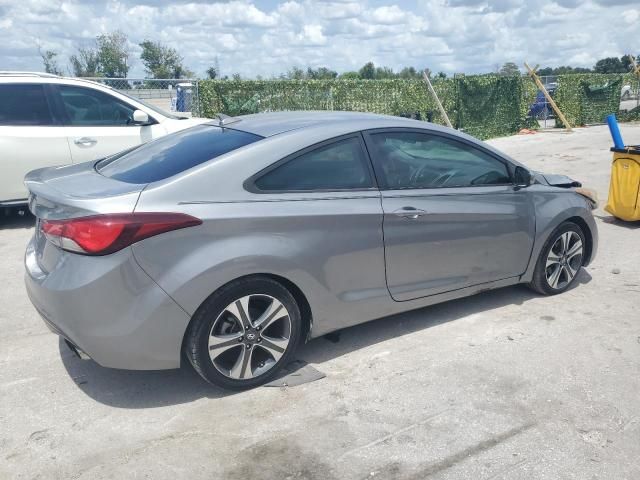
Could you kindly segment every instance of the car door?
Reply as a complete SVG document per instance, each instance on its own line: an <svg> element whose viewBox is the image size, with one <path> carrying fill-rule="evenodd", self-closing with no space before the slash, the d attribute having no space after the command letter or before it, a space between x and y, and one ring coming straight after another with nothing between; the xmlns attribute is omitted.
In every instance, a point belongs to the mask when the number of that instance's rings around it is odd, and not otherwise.
<svg viewBox="0 0 640 480"><path fill-rule="evenodd" d="M52 104L47 94L48 85L35 83L0 83L0 151L2 155L0 159L0 203L19 203L26 200L28 193L23 181L25 176L29 171L43 167L68 164L71 160L64 126L59 122Z"/></svg>
<svg viewBox="0 0 640 480"><path fill-rule="evenodd" d="M387 130L365 132L366 144L372 158L377 178L382 190L383 223L387 285L394 300L403 301L517 276L525 272L532 247L535 223L531 202L526 191L513 189L510 164L487 150L455 137L421 130Z"/></svg>
<svg viewBox="0 0 640 480"><path fill-rule="evenodd" d="M382 211L379 193L361 135L356 133L316 144L285 158L259 173L245 183L245 188L256 194L250 203L238 206L245 216L251 216L254 229L266 238L265 246L275 245L273 239L279 239L278 256L286 252L286 257L314 280L318 287L313 293L316 301L328 311L340 311L340 316L334 316L322 327L330 329L356 323L376 315L371 306L375 299L385 303L389 301L384 271L384 256L382 232ZM257 249L266 247L256 244Z"/></svg>
<svg viewBox="0 0 640 480"><path fill-rule="evenodd" d="M76 163L98 159L146 142L165 134L163 127L150 117L150 123L146 125L136 124L133 120L133 113L136 107L106 92L89 87L70 85L58 85L56 89L60 106L65 115L65 122L67 129L67 138L73 162Z"/></svg>

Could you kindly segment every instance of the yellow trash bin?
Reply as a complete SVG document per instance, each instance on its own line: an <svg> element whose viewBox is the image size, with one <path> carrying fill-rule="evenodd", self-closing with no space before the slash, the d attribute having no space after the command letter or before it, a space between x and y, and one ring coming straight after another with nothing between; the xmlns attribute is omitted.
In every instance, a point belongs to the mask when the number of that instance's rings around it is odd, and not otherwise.
<svg viewBox="0 0 640 480"><path fill-rule="evenodd" d="M605 210L621 220L632 221L640 220L640 146L630 146L623 149L612 148L613 156L609 193L607 204Z"/></svg>

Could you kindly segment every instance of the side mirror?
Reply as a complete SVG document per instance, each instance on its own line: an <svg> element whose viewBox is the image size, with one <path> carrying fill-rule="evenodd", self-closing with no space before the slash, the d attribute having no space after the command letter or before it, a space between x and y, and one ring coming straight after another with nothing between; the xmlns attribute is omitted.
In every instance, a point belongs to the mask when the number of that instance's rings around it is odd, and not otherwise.
<svg viewBox="0 0 640 480"><path fill-rule="evenodd" d="M141 110L135 110L133 113L133 123L137 125L148 125L149 123L149 115Z"/></svg>
<svg viewBox="0 0 640 480"><path fill-rule="evenodd" d="M514 173L514 178L515 188L518 189L525 188L531 185L533 180L533 177L529 171L521 166L517 166Z"/></svg>

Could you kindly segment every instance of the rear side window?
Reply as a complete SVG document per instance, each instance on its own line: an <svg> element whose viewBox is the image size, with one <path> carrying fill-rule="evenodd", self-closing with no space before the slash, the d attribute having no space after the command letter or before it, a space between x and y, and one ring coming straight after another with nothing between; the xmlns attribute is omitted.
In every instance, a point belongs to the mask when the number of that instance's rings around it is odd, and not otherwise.
<svg viewBox="0 0 640 480"><path fill-rule="evenodd" d="M122 155L116 155L103 160L97 164L97 171L105 176L129 183L144 184L162 180L182 172L207 161L264 138L250 133L205 124L193 127L161 138L136 148Z"/></svg>
<svg viewBox="0 0 640 480"><path fill-rule="evenodd" d="M255 185L262 191L298 191L359 189L372 187L372 181L366 158L359 140L354 137L323 146L302 154L270 171L255 181Z"/></svg>
<svg viewBox="0 0 640 480"><path fill-rule="evenodd" d="M13 84L0 84L0 125L9 126L39 126L50 125L53 123L50 109L48 104L43 85Z"/></svg>

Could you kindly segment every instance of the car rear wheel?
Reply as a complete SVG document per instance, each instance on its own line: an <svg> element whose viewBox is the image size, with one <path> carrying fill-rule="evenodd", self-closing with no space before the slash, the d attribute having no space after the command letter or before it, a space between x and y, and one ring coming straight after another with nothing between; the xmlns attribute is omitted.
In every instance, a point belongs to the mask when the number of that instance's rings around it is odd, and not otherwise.
<svg viewBox="0 0 640 480"><path fill-rule="evenodd" d="M275 377L282 366L290 360L299 341L301 329L301 316L299 307L290 292L278 282L266 277L252 277L232 282L211 295L198 310L194 316L185 343L185 353L196 371L208 382L225 388L238 389L250 388L267 382Z"/></svg>
<svg viewBox="0 0 640 480"><path fill-rule="evenodd" d="M584 262L585 247L586 243L583 231L579 226L571 222L565 222L553 232L542 250L538 259L530 287L541 294L550 295L561 293L567 290L575 281Z"/></svg>

